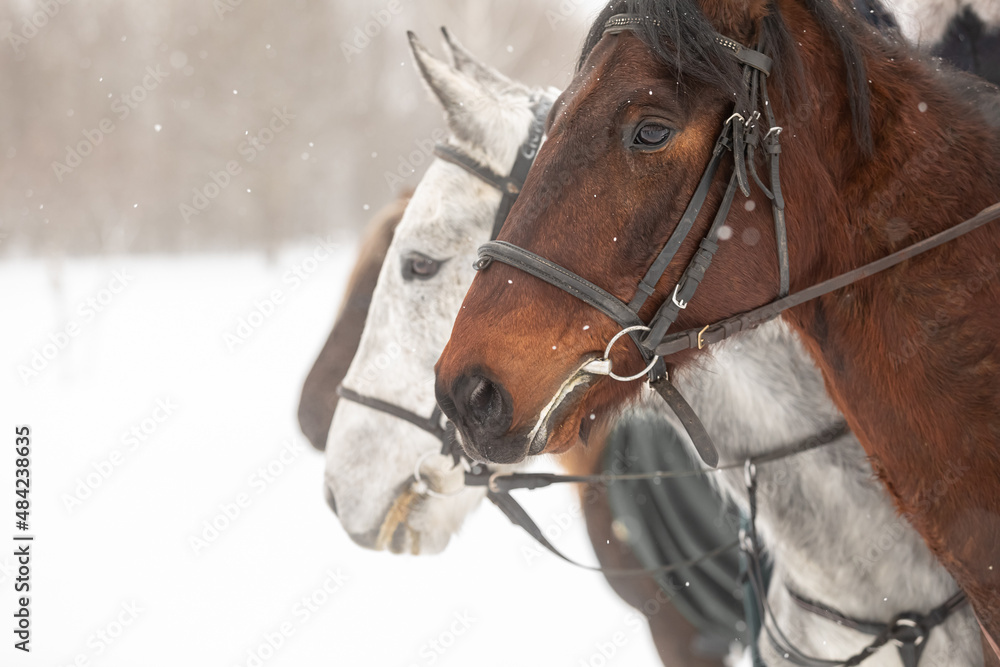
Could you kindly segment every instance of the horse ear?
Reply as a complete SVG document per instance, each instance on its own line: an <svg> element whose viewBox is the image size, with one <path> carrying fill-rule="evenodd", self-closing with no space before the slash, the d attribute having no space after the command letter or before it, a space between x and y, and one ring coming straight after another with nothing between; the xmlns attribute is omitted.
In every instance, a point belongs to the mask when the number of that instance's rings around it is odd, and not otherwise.
<svg viewBox="0 0 1000 667"><path fill-rule="evenodd" d="M441 30L454 67L459 71L469 76L486 86L497 91L506 91L520 86L496 70L483 63L479 60L455 38L450 33L443 25Z"/></svg>
<svg viewBox="0 0 1000 667"><path fill-rule="evenodd" d="M762 21L769 13L769 0L703 0L701 5L703 12L719 33L745 43L760 29Z"/></svg>
<svg viewBox="0 0 1000 667"><path fill-rule="evenodd" d="M475 112L493 97L486 88L460 72L450 65L433 56L412 32L407 32L412 53L425 84L442 105L449 128L456 137L473 144L480 144L486 130L480 126L480 115Z"/></svg>

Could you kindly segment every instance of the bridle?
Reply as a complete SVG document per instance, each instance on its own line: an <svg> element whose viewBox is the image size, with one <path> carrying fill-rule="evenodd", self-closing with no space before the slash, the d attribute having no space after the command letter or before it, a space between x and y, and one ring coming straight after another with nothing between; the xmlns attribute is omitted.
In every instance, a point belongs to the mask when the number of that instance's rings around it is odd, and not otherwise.
<svg viewBox="0 0 1000 667"><path fill-rule="evenodd" d="M545 258L507 242L492 240L480 247L475 269L482 272L495 260L513 266L567 292L605 314L622 327L599 358L586 365L583 371L625 382L646 376L652 388L667 402L682 421L704 463L718 470L735 466L718 466L718 452L694 411L669 381L664 357L686 349L700 349L775 318L784 311L889 268L1000 218L1000 203L961 223L873 262L789 295L789 265L779 161L781 127L776 124L766 87L773 60L765 54L716 33L715 42L742 66L748 102L745 109L738 104L723 126L707 166L677 226L637 286L634 298L627 303L573 272ZM696 329L666 335L693 297L718 249L718 235L730 212L737 186L746 197L750 195L748 173L772 203L779 270L778 298L769 304ZM760 457L742 462L750 506L749 528L741 532L738 544L749 560L747 577L756 594L762 624L774 646L800 667L856 666L890 641L897 645L905 667L916 667L931 630L968 602L960 591L927 614L901 613L887 623L859 621L789 590L790 597L797 606L850 628L875 636L873 641L856 655L844 660L816 659L796 649L776 624L768 603L761 563L762 548L756 532L756 465L765 461ZM585 568L555 549L508 492L515 488L531 489L564 482L607 482L615 479L664 478L705 472L575 476L519 473L503 474L486 471L479 475L466 474L466 485L487 485L490 497L508 517L558 557ZM733 172L711 225L673 291L647 325L637 314L651 295L690 232L708 196L723 156L731 150L734 160ZM612 346L623 335L630 335L647 365L644 371L628 378L614 375L609 354ZM772 461L833 442L848 431L845 423L806 445L793 445L768 455ZM639 15L617 14L605 22L605 34L614 34L646 24L652 20ZM765 186L756 172L755 151L762 145L769 163L770 187ZM691 564L684 563L653 570L601 571L610 576L648 575ZM758 106L762 102L768 129L762 136ZM718 549L695 561L719 554Z"/></svg>
<svg viewBox="0 0 1000 667"><path fill-rule="evenodd" d="M527 136L520 146L509 175L503 176L456 146L445 143L437 143L433 151L436 157L458 166L500 191L501 201L494 220L491 239L495 239L518 196L544 137L545 121L554 100L545 95L534 95L531 104L532 121ZM456 465L464 462L467 471L475 474L487 468L468 459L457 445L453 427L449 422L447 427L441 425L442 412L437 404L428 418L395 404L373 397L362 394L341 384L337 388L337 394L342 398L405 421L439 439L442 444L441 455L452 457Z"/></svg>
<svg viewBox="0 0 1000 667"><path fill-rule="evenodd" d="M960 592L926 615L902 614L888 624L858 621L788 591L798 605L854 629L875 635L874 641L860 653L844 663L812 658L795 649L778 627L765 621L771 613L764 583L761 546L756 534L756 467L834 443L850 432L843 419L811 438L751 458L744 462L718 466L717 453L713 462L714 470L660 471L621 474L565 475L542 473L501 473L468 458L458 445L453 424L442 425L442 412L437 405L428 418L395 404L362 394L342 385L336 389L341 398L398 418L432 435L442 443L440 453L464 468L464 487L486 487L488 498L514 523L555 556L575 566L613 577L655 577L705 562L738 546L747 556L746 578L755 595L762 623L772 642L801 667L831 667L838 664L856 665L891 640L898 644L905 667L916 667L930 630L967 601ZM653 568L606 568L590 566L570 558L553 545L527 512L509 493L516 489L531 490L564 483L606 484L613 481L691 477L744 466L751 511L748 530L741 531L739 539L687 560ZM496 215L491 240L496 238L522 186L544 136L544 121L552 102L544 97L533 103L533 122L509 175L503 177L454 146L438 143L434 151L437 156L459 166L498 189L503 195ZM745 184L736 168L716 220L691 266L679 285L671 302L681 308L690 300L716 248L713 240L734 196L734 183ZM695 195L702 200L689 206L688 232L697 215L724 151L734 148L727 136L738 133L729 118L713 153L713 157ZM771 195L779 244L783 244L784 217L777 170L778 132L768 132L764 139L771 160L772 186ZM665 367L653 384L691 431L693 422L704 430L693 411L666 379ZM657 281L656 270L663 271L681 243L669 243L640 284L641 300L632 312L637 312ZM440 496L455 495L434 492L419 476L423 457L415 465L413 488L420 494ZM612 340L604 354L610 376L609 349L619 337L647 327L631 322ZM787 252L779 252L782 294L787 293ZM697 448L707 463L715 449ZM743 51L744 60L765 62ZM755 172L751 156L750 173L763 189ZM479 250L481 256L505 259ZM747 140L744 146L756 146L757 140ZM666 319L677 315L667 307ZM477 270L485 268L479 260ZM734 43L736 55L741 48ZM584 280L565 271L578 281Z"/></svg>
<svg viewBox="0 0 1000 667"><path fill-rule="evenodd" d="M766 87L773 59L716 32L713 40L742 67L748 102L745 108L738 101L731 116L725 120L708 164L675 230L638 284L634 297L627 303L575 273L547 259L508 242L493 240L480 247L475 269L482 272L495 260L514 267L565 291L608 316L622 328L606 348L604 357L589 362L580 372L608 376L621 382L646 377L651 387L669 404L685 426L702 460L712 468L719 462L717 449L695 413L669 380L664 357L689 349L701 349L737 333L752 329L785 311L891 267L1000 218L1000 203L959 224L868 264L789 295L789 265L779 164L781 127L776 124ZM768 304L705 326L667 335L668 331L693 298L718 249L718 235L729 214L737 187L749 197L749 174L772 203L779 269L778 299ZM638 313L651 295L693 227L706 200L725 153L733 153L734 165L728 186L705 237L674 288L672 296L663 303L648 324L640 319ZM626 378L613 374L609 354L612 344L626 334L631 337L647 366L643 372ZM655 21L641 15L618 14L606 21L605 34L617 34ZM756 149L762 145L769 163L770 187L765 186L756 172ZM762 101L767 130L760 126L761 114L757 108Z"/></svg>
<svg viewBox="0 0 1000 667"><path fill-rule="evenodd" d="M384 400L362 394L341 384L336 393L342 398L409 423L438 439L442 443L440 454L452 458L454 465L464 467L464 487L486 487L488 497L509 519L556 556L581 568L602 572L609 576L655 576L699 564L738 546L738 542L734 541L689 560L656 568L616 569L589 566L571 559L551 544L531 517L509 493L513 489L535 489L559 483L606 482L616 479L659 479L704 474L702 470L643 473L612 476L603 475L583 476L531 473L502 473L469 458L458 444L453 424L441 425L442 410L436 405L428 418ZM500 191L503 197L495 219L491 238L495 239L518 195L544 136L545 121L553 100L543 96L532 103L533 120L527 137L520 147L510 175L502 176L451 144L436 144L434 151L435 155L464 169ZM442 497L463 492L447 494L433 491L419 475L424 456L416 462L413 485L422 494ZM804 451L800 444L783 450L784 456ZM809 447L820 446L833 440L821 440ZM846 430L846 423L839 428Z"/></svg>

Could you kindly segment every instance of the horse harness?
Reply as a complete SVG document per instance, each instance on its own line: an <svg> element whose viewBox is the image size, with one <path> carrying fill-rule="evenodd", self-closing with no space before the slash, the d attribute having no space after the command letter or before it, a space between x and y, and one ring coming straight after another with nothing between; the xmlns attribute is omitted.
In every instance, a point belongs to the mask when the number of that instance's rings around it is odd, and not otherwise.
<svg viewBox="0 0 1000 667"><path fill-rule="evenodd" d="M686 349L700 349L775 318L784 311L868 277L939 246L1000 218L1000 204L995 204L962 223L863 266L789 295L789 263L783 199L780 182L781 127L776 124L766 86L773 60L767 55L717 33L714 41L742 66L748 104L744 109L739 102L723 125L707 166L679 222L637 286L633 299L626 303L572 271L509 242L492 240L480 247L475 270L486 270L494 260L508 264L567 292L607 315L623 328L609 343L602 358L588 363L583 371L627 382L646 375L651 387L667 402L684 425L699 455L708 466L718 469L718 451L695 413L669 380L664 357ZM772 203L779 272L778 298L771 303L706 326L668 335L668 331L694 296L719 247L719 234L732 206L737 188L749 198L750 176ZM846 423L812 439L811 445L800 443L745 462L745 480L751 509L748 528L741 532L739 546L749 560L747 577L759 600L762 623L774 645L800 667L856 666L887 643L897 644L904 667L916 667L930 631L968 602L960 591L925 615L905 611L886 623L856 620L788 589L795 605L846 627L874 636L874 641L857 654L843 661L813 658L797 650L773 621L763 584L760 543L756 531L756 465L828 444L847 432ZM723 157L732 151L735 166L713 221L671 294L647 325L638 314L690 233L706 201ZM513 521L561 559L574 562L552 547L520 506L506 492L514 488L535 488L561 482L598 482L637 477L633 475L570 476L541 474L499 474L486 472L466 475L467 485L488 485L490 497ZM643 372L628 378L612 374L610 349L625 334L631 337L647 365ZM617 14L605 22L605 34L616 34L648 23L650 18L632 14ZM756 171L756 150L762 146L769 165L769 188ZM639 473L656 478L678 476L660 473ZM761 103L768 129L761 128Z"/></svg>
<svg viewBox="0 0 1000 667"><path fill-rule="evenodd" d="M755 592L770 640L800 667L856 666L890 641L898 645L904 667L916 667L930 630L967 602L961 591L927 614L902 613L888 623L856 620L789 590L792 600L804 609L876 638L858 654L844 661L813 658L798 651L776 625L765 621L771 612L763 582L762 549L756 533L756 466L828 445L850 432L843 420L811 438L738 463L719 466L717 449L692 408L670 382L663 357L685 349L700 348L764 323L788 309L900 263L1000 217L1000 203L950 229L855 270L789 295L789 267L779 166L781 128L776 126L766 88L772 58L718 34L715 40L744 66L744 84L749 88L750 111L735 111L724 123L711 158L678 225L638 285L634 298L627 304L582 277L542 257L507 242L495 240L521 190L544 135L544 122L552 101L544 97L534 100L532 124L509 175L504 177L451 144L436 144L434 155L460 167L499 190L502 196L489 242L480 247L475 270L484 270L495 260L518 268L570 293L609 316L623 328L606 349L604 358L588 364L587 371L626 381L647 375L651 386L680 418L700 456L713 470L661 471L615 475L564 475L544 473L501 473L468 458L458 445L453 424L441 425L442 412L437 405L427 418L401 407L339 385L337 392L340 397L406 421L441 440L441 453L464 467L465 487L487 487L487 497L513 522L549 551L570 564L613 577L655 576L701 563L738 546L746 554L749 566L745 575ZM740 540L719 547L687 561L654 568L629 569L593 567L577 562L556 548L510 492L516 489L535 489L561 483L603 484L626 479L665 479L698 475L744 466L751 511L748 530L741 531ZM749 175L772 202L779 268L779 298L772 303L713 324L667 336L667 331L694 295L718 248L718 234L726 219L738 189L749 197ZM670 297L647 325L637 316L697 220L725 153L733 151L735 167L713 222ZM611 373L610 348L619 337L629 334L649 366L637 376L622 378ZM623 13L608 20L604 31L612 34L628 30L649 19ZM756 172L755 151L762 144L770 165L770 188L765 185ZM761 99L769 128L762 136L757 101ZM427 485L419 478L419 461L414 480L427 493Z"/></svg>
<svg viewBox="0 0 1000 667"><path fill-rule="evenodd" d="M495 261L513 266L571 294L611 318L623 329L611 339L603 357L587 364L582 371L626 382L646 376L652 388L667 402L684 424L699 454L709 467L718 464L718 452L697 416L669 380L664 357L688 349L700 349L768 321L787 310L892 267L1000 218L1000 204L996 204L965 221L875 261L789 295L789 268L783 197L781 192L779 166L781 128L775 122L766 87L773 60L769 56L716 33L715 42L744 68L743 82L747 89L748 109L737 105L723 126L707 166L678 224L637 286L635 295L628 304L577 274L549 260L508 242L493 240L480 247L476 270L485 270ZM718 235L729 214L737 188L749 196L749 174L772 203L779 269L778 298L773 302L708 325L668 335L668 331L695 294L718 248ZM714 219L671 294L647 325L637 316L692 229L705 202L724 155L733 152L734 169ZM631 337L647 365L643 372L627 378L613 374L609 351L616 341L626 334ZM605 34L616 34L652 21L641 15L621 14L612 17L605 23ZM756 148L762 144L770 165L770 188L766 187L755 170ZM756 108L761 101L769 127L765 133L760 126L761 114Z"/></svg>

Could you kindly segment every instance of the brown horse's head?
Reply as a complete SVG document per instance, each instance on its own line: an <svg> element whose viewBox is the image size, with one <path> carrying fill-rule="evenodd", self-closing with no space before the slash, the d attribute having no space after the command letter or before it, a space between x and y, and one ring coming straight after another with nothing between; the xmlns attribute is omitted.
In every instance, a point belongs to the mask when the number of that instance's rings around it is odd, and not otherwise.
<svg viewBox="0 0 1000 667"><path fill-rule="evenodd" d="M852 82L864 81L864 66L854 36L840 44L831 37L840 24L860 39L869 31L856 18L841 13L839 0L669 0L615 2L596 19L575 79L550 112L548 138L499 237L567 268L628 303L638 282L674 229L705 170L721 128L747 91L737 62L713 41L716 33L761 48L775 60L769 88L779 126L784 124L782 170L789 215L827 215L836 198L829 180L812 165L824 165L824 143L840 142L863 154L856 137L866 134L865 115L851 117L865 95L851 89ZM458 316L451 339L437 364L437 393L442 409L457 425L469 454L494 462L513 463L533 453L563 451L587 436L590 427L639 393L641 381L623 383L581 372L583 365L600 355L621 326L565 291L498 261L478 274ZM677 320L675 330L701 326L774 299L778 291L777 251L770 202L757 187L748 199L739 193L719 237L721 246L696 298ZM705 233L725 190L734 162L726 157L699 219L639 315L646 322L669 295ZM610 355L618 375L637 373L645 364L627 337L615 344ZM604 34L603 25L610 16L627 11L651 19L635 30ZM790 239L791 255L800 261L812 261L816 251ZM764 159L757 160L757 171L764 175ZM824 105L820 85L829 91Z"/></svg>
<svg viewBox="0 0 1000 667"><path fill-rule="evenodd" d="M357 351L375 286L395 229L401 218L411 195L407 192L381 210L371 221L361 244L357 261L351 273L341 306L332 330L304 383L298 409L298 418L301 429L315 449L324 450L333 415L339 400L337 389L344 377Z"/></svg>

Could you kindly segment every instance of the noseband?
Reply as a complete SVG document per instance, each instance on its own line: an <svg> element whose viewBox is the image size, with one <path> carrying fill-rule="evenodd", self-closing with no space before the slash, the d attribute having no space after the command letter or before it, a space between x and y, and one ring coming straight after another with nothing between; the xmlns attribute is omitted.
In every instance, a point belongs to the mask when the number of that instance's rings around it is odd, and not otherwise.
<svg viewBox="0 0 1000 667"><path fill-rule="evenodd" d="M494 222L491 239L495 239L518 196L544 137L545 121L553 101L544 95L532 99L532 119L528 134L518 150L514 164L508 176L503 176L452 144L439 143L434 146L434 153L437 157L460 167L500 191L502 197ZM465 460L467 473L477 476L486 471L486 467L468 460L457 443L453 427L449 422L447 428L441 425L442 411L436 406L429 417L424 417L398 405L359 393L340 384L337 389L337 394L344 399L392 416L412 424L439 439L442 444L441 454L452 457L456 465Z"/></svg>
<svg viewBox="0 0 1000 667"><path fill-rule="evenodd" d="M743 81L749 102L745 108L738 103L723 126L707 166L676 228L637 286L633 299L627 303L568 269L509 242L494 240L480 247L475 269L482 272L495 260L513 266L567 292L605 314L623 328L612 342L626 332L633 340L647 366L643 372L629 377L614 376L608 353L586 365L582 371L626 382L646 375L652 388L668 403L686 427L698 453L706 464L713 467L719 462L717 449L695 413L669 380L664 357L686 349L699 349L771 320L784 311L886 269L1000 218L1000 203L990 207L969 220L866 265L789 296L789 264L783 199L780 183L779 163L781 127L776 125L766 86L773 62L769 56L716 33L714 41L743 67ZM705 326L667 335L680 313L689 304L719 248L718 235L729 214L738 187L745 197L750 195L748 174L772 203L779 270L778 298L769 304ZM731 152L735 163L726 190L707 233L673 289L672 296L663 303L648 324L639 319L639 313L691 231L706 200L724 155ZM621 14L612 17L605 23L605 34L615 34L657 21L639 15ZM756 172L755 158L758 147L762 145L769 163L770 187L765 186ZM761 102L768 128L761 127Z"/></svg>

